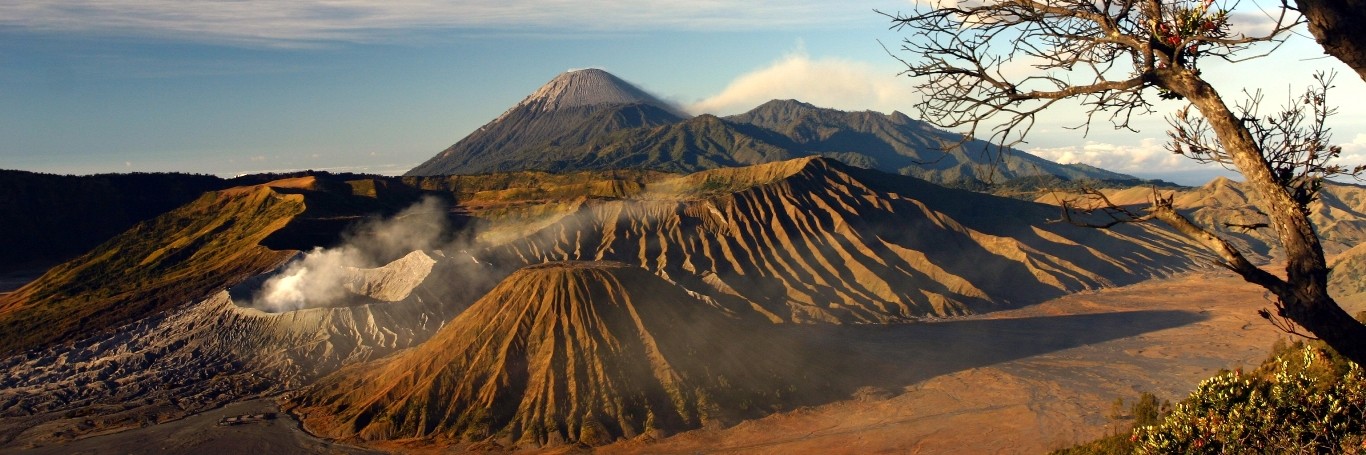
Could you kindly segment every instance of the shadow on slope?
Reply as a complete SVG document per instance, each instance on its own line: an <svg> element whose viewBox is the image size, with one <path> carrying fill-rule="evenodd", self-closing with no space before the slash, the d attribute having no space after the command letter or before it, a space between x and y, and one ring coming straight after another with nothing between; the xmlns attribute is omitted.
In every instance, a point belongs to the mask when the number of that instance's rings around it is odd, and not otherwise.
<svg viewBox="0 0 1366 455"><path fill-rule="evenodd" d="M1035 303L1077 291L1127 284L1192 268L1204 254L1176 234L1153 225L1121 226L1105 231L1048 222L1058 214L1055 207L941 187L915 178L853 168L828 159L805 158L748 167L712 170L650 183L640 197L590 199L566 210L542 229L497 245L492 254L503 262L534 263L559 260L616 260L643 267L687 289L709 296L736 313L751 313L774 322L888 323L989 311Z"/></svg>
<svg viewBox="0 0 1366 455"><path fill-rule="evenodd" d="M813 340L821 346L858 352L857 356L845 359L826 359L836 363L839 370L859 373L849 379L845 392L851 392L858 387L884 388L883 392L893 392L911 384L942 375L1182 326L1202 321L1207 316L1188 311L1130 311L1125 312L1024 318L959 320L917 324L885 325L861 325L775 326L773 330L785 337Z"/></svg>
<svg viewBox="0 0 1366 455"><path fill-rule="evenodd" d="M869 395L885 395L929 377L1200 321L1199 314L1175 311L1147 311L1107 314L877 326L802 326L737 320L641 268L613 262L563 262L522 268L420 346L373 363L350 366L320 381L290 405L310 431L347 441L416 440L438 445L478 444L480 448L558 446L568 444L596 446L623 439L654 438L701 427L723 427L777 412Z"/></svg>

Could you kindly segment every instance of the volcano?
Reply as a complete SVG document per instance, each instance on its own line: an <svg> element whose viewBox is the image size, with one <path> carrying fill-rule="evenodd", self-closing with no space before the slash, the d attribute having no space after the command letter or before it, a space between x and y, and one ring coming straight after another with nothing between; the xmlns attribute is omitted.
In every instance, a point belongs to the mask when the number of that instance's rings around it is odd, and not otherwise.
<svg viewBox="0 0 1366 455"><path fill-rule="evenodd" d="M612 261L546 263L519 269L419 347L380 361L348 368L326 378L297 398L293 406L309 430L340 439L367 440L418 437L449 441L490 442L504 446L537 446L573 443L600 445L619 439L696 428L708 422L734 423L738 419L765 414L829 391L823 383L831 374L808 366L801 342L772 334L764 327L732 319L673 285L643 269Z"/></svg>
<svg viewBox="0 0 1366 455"><path fill-rule="evenodd" d="M404 174L410 176L468 174L529 169L548 169L546 150L576 148L595 138L626 129L664 125L679 122L685 117L677 108L602 70L584 69L560 74L503 114L435 156Z"/></svg>

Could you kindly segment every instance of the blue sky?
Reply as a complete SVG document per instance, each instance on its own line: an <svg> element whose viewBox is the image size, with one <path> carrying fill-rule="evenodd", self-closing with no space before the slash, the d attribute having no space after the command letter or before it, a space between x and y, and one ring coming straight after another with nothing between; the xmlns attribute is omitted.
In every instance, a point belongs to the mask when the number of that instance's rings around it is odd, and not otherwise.
<svg viewBox="0 0 1366 455"><path fill-rule="evenodd" d="M0 168L75 174L136 171L187 171L222 175L307 168L401 174L492 119L557 74L570 68L599 67L696 112L738 113L772 98L796 98L826 107L912 112L912 81L897 76L900 64L885 53L878 40L892 46L901 38L874 9L894 12L912 7L907 1L560 1L222 1L126 0L41 2L0 0ZM1158 115L1140 122L1141 133L1116 132L1101 123L1086 137L1060 126L1079 122L1078 112L1064 107L1049 117L1021 148L1061 161L1082 161L1125 172L1195 181L1207 177L1208 170L1160 152L1164 124ZM1347 144L1349 154L1366 156L1366 106L1344 101L1366 99L1366 84L1335 60L1318 58L1322 51L1309 39L1294 39L1271 58L1208 71L1229 97L1244 87L1264 87L1273 102L1307 83L1314 69L1339 68L1338 89L1331 96L1344 104L1335 122L1336 140ZM1162 114L1180 105L1159 106Z"/></svg>

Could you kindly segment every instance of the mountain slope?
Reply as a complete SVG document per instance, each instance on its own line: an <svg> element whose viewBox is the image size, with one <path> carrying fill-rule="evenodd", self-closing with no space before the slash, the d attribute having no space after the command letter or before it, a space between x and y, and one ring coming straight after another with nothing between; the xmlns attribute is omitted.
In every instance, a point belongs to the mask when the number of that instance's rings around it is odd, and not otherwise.
<svg viewBox="0 0 1366 455"><path fill-rule="evenodd" d="M1069 179L1131 180L1133 177L1089 167L1063 165L1040 158L1018 150L1009 150L1003 154L986 141L974 140L947 151L942 149L961 140L961 135L937 129L926 123L913 120L901 113L883 114L869 111L849 112L817 107L794 100L773 100L745 113L728 117L728 121L756 126L775 132L792 141L796 157L813 154L835 158L856 166L913 176L939 183L955 183L961 181L1002 181L1034 175L1052 175Z"/></svg>
<svg viewBox="0 0 1366 455"><path fill-rule="evenodd" d="M412 204L421 193L404 185L372 180L339 181L334 178L309 176L209 192L186 205L139 224L81 256L53 268L34 281L12 293L0 296L0 353L9 353L104 330L198 300L274 268L300 251L336 242L343 229L367 216L392 212Z"/></svg>
<svg viewBox="0 0 1366 455"><path fill-rule="evenodd" d="M675 108L604 71L591 69L562 73L500 116L404 175L413 176L465 174L536 169L550 169L541 153L545 148L571 148L581 146L590 140L614 131L671 124L685 118Z"/></svg>
<svg viewBox="0 0 1366 455"><path fill-rule="evenodd" d="M758 327L732 320L643 269L607 262L571 262L536 265L515 272L420 347L381 361L348 368L328 377L296 399L293 405L308 429L335 438L362 440L415 438L475 442L491 439L505 445L534 446L574 443L601 445L623 437L696 428L705 422L763 415L816 391L787 385L817 383L828 372L803 366L800 343L762 335Z"/></svg>
<svg viewBox="0 0 1366 455"><path fill-rule="evenodd" d="M0 359L0 369L8 373L0 382L0 448L14 438L52 442L178 418L240 400L276 394L305 385L343 365L373 359L424 341L476 298L452 287L450 282L479 272L480 266L464 258L417 251L381 267L350 270L345 286L357 295L348 306L309 308L284 312L265 312L251 306L251 285L240 286L175 309L136 320L109 332L68 339L63 343ZM465 282L471 292L487 291L487 286Z"/></svg>
<svg viewBox="0 0 1366 455"><path fill-rule="evenodd" d="M293 254L258 246L261 241L304 211L303 196L279 193L266 186L238 188L205 194L194 202L138 225L80 257L53 268L33 282L11 294L0 297L0 352L6 353L98 331L204 297L225 285L271 269Z"/></svg>
<svg viewBox="0 0 1366 455"><path fill-rule="evenodd" d="M1067 179L1137 180L1129 176L1086 166L1057 164L1018 150L999 151L984 141L972 141L946 151L942 148L959 143L961 136L912 120L901 113L849 112L820 108L793 100L773 100L746 113L721 119L707 114L690 119L672 107L602 70L582 70L562 74L486 125L407 173L408 177L527 170L559 172L632 168L684 172L772 162L807 156L831 157L856 166L919 177L939 183L974 185L984 182L1000 183L1025 177L1047 175Z"/></svg>
<svg viewBox="0 0 1366 455"><path fill-rule="evenodd" d="M1266 261L1282 253L1274 230L1268 227L1269 218L1254 205L1259 203L1255 194L1246 191L1242 183L1219 176L1202 186L1191 188L1160 188L1161 194L1172 196L1174 206L1192 220L1233 243L1256 260ZM1356 246L1366 239L1366 186L1325 181L1317 199L1308 205L1309 216L1315 227L1325 251L1331 254L1340 252ZM1152 200L1154 188L1147 186L1103 190L1112 203L1141 209ZM1058 195L1045 195L1038 198L1038 202L1056 204Z"/></svg>
<svg viewBox="0 0 1366 455"><path fill-rule="evenodd" d="M764 130L744 127L710 115L701 115L678 123L650 128L638 128L595 138L582 147L546 150L542 169L561 172L594 169L651 169L670 172L694 172L698 170L740 166L779 161L795 158L785 140Z"/></svg>
<svg viewBox="0 0 1366 455"><path fill-rule="evenodd" d="M55 175L0 169L0 219L5 220L5 235L0 236L0 272L31 265L47 266L79 255L138 223L195 200L205 192L236 186L215 176L182 174L107 174L83 176Z"/></svg>
<svg viewBox="0 0 1366 455"><path fill-rule="evenodd" d="M1094 230L1047 222L1058 214L1048 206L936 186L917 179L854 168L823 158L806 158L739 168L724 168L649 182L644 190L626 197L580 199L563 202L552 212L543 212L539 230L494 238L493 261L531 263L566 260L615 260L642 267L708 298L727 310L778 322L883 323L985 311L1031 303L1067 293L1132 282L1191 268L1202 254L1178 236L1154 226L1127 226L1112 230Z"/></svg>

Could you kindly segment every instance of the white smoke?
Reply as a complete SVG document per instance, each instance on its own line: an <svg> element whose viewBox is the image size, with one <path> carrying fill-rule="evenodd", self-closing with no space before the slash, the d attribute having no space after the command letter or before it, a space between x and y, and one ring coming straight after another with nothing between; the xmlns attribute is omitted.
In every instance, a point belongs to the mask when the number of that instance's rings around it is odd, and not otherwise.
<svg viewBox="0 0 1366 455"><path fill-rule="evenodd" d="M364 223L345 237L341 245L331 248L315 248L289 264L277 274L266 280L253 298L253 306L267 312L282 312L309 308L335 306L355 297L344 286L353 275L354 269L375 267L415 250L427 250L438 246L448 226L443 205L437 198L427 197L391 218Z"/></svg>

